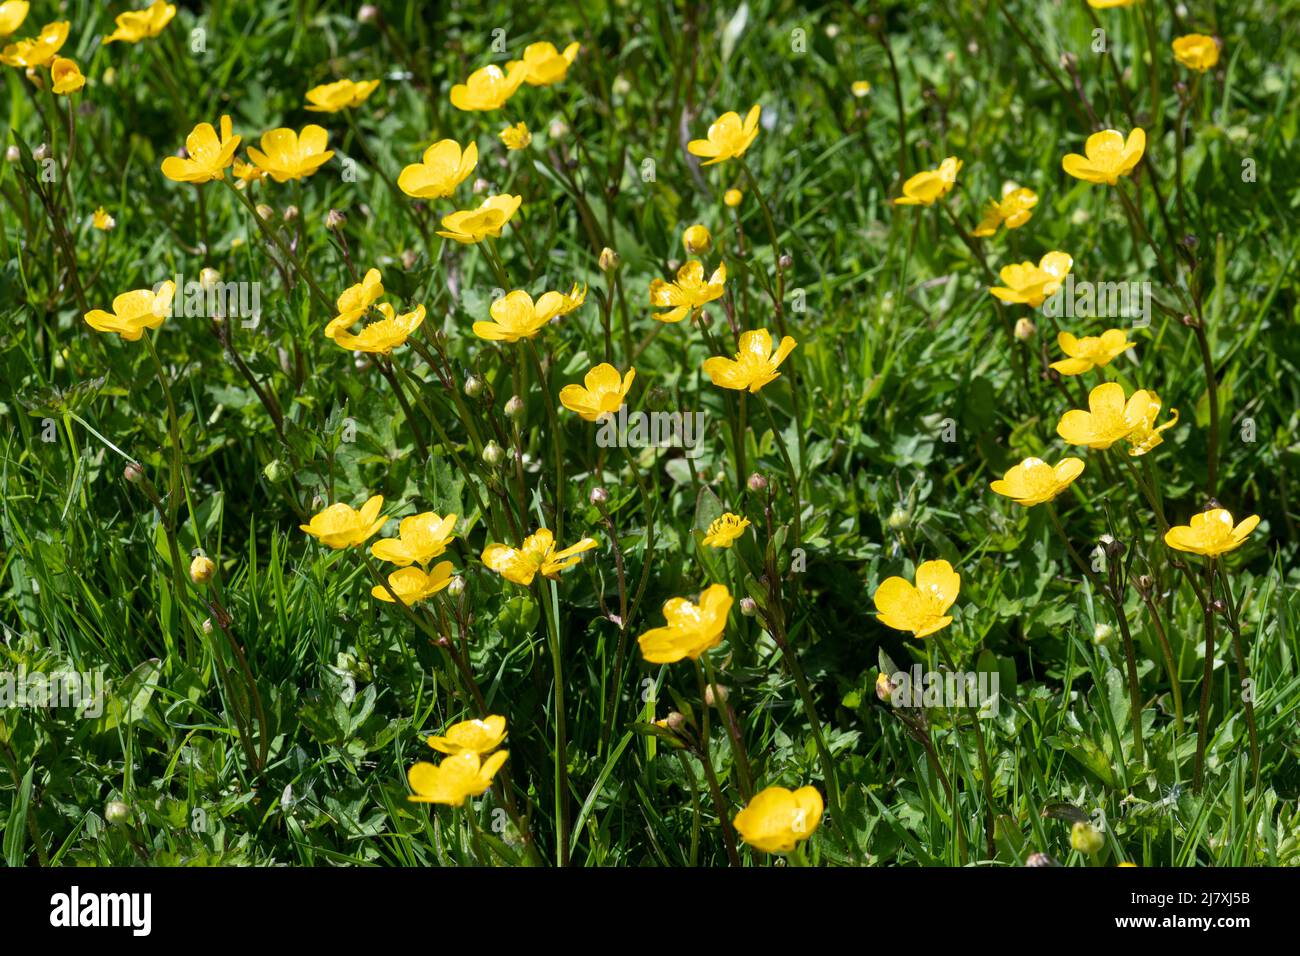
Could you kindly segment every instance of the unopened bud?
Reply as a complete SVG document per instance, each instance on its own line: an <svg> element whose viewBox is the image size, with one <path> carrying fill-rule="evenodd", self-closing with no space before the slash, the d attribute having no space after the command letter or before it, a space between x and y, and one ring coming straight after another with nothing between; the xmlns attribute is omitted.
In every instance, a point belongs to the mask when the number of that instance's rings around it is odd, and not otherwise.
<svg viewBox="0 0 1300 956"><path fill-rule="evenodd" d="M206 267L201 270L199 277L200 286L205 290L210 290L216 286L221 280L221 274L215 269L210 267Z"/></svg>
<svg viewBox="0 0 1300 956"><path fill-rule="evenodd" d="M605 272L612 272L618 268L620 264L620 258L617 252L608 247L604 247L599 256L599 268Z"/></svg>
<svg viewBox="0 0 1300 956"><path fill-rule="evenodd" d="M766 490L768 486L768 480L760 473L755 472L750 475L747 481L747 486L750 491L756 493Z"/></svg>
<svg viewBox="0 0 1300 956"><path fill-rule="evenodd" d="M337 209L331 208L328 212L325 218L325 225L326 229L331 231L339 229L343 226L346 220L346 215Z"/></svg>
<svg viewBox="0 0 1300 956"><path fill-rule="evenodd" d="M119 825L128 821L130 817L131 811L130 807L125 802L118 800L111 800L106 803L104 816L107 822L114 825Z"/></svg>
<svg viewBox="0 0 1300 956"><path fill-rule="evenodd" d="M704 698L706 705L712 707L718 706L719 700L723 705L727 702L729 695L729 689L724 685L707 684L705 689Z"/></svg>
<svg viewBox="0 0 1300 956"><path fill-rule="evenodd" d="M590 502L594 505L602 505L607 503L609 499L609 493L605 488L598 486L591 490L589 497Z"/></svg>
<svg viewBox="0 0 1300 956"><path fill-rule="evenodd" d="M464 394L469 397L475 398L482 394L484 387L484 383L482 379L472 375L466 378L463 387Z"/></svg>
<svg viewBox="0 0 1300 956"><path fill-rule="evenodd" d="M500 445L494 440L490 440L485 446L482 452L481 456L484 463L492 467L498 466L504 459L504 452Z"/></svg>
<svg viewBox="0 0 1300 956"><path fill-rule="evenodd" d="M19 148L15 145L11 145L6 150L5 157L7 162L16 162L20 159L21 155Z"/></svg>
<svg viewBox="0 0 1300 956"><path fill-rule="evenodd" d="M449 594L454 597L460 596L466 590L466 581L462 576L456 575L450 581L447 588Z"/></svg>
<svg viewBox="0 0 1300 956"><path fill-rule="evenodd" d="M288 205L285 209L282 215L283 222L291 222L297 220L299 213L299 208L295 205Z"/></svg>
<svg viewBox="0 0 1300 956"><path fill-rule="evenodd" d="M203 555L199 555L193 558L190 568L190 577L195 584L204 584L211 580L216 570L215 563L209 558Z"/></svg>
<svg viewBox="0 0 1300 956"><path fill-rule="evenodd" d="M743 616L750 617L756 616L757 608L755 600L751 597L746 596L740 600L740 610Z"/></svg>
<svg viewBox="0 0 1300 956"><path fill-rule="evenodd" d="M1079 820L1074 823L1071 832L1071 847L1078 852L1091 856L1099 851L1104 846L1104 835L1094 826L1088 822Z"/></svg>
<svg viewBox="0 0 1300 956"><path fill-rule="evenodd" d="M685 726L685 718L679 711L671 711L665 719L665 723L669 730L679 731Z"/></svg>
<svg viewBox="0 0 1300 956"><path fill-rule="evenodd" d="M683 246L689 255L697 255L708 251L712 244L712 236L708 229L700 224L695 224L685 230L682 237Z"/></svg>
<svg viewBox="0 0 1300 956"><path fill-rule="evenodd" d="M365 4L358 10L357 19L357 23L371 23L376 21L379 16L379 10L375 5L369 4Z"/></svg>
<svg viewBox="0 0 1300 956"><path fill-rule="evenodd" d="M415 249L408 249L403 250L401 257L401 261L404 269L409 272L414 268L418 261L419 255Z"/></svg>
<svg viewBox="0 0 1300 956"><path fill-rule="evenodd" d="M900 532L905 530L910 526L912 519L911 512L900 507L896 507L889 516L887 522L890 529L895 532Z"/></svg>
<svg viewBox="0 0 1300 956"><path fill-rule="evenodd" d="M267 220L273 215L274 211L271 206L264 204L256 204L255 211L259 218L263 220Z"/></svg>
<svg viewBox="0 0 1300 956"><path fill-rule="evenodd" d="M44 160L49 157L50 151L49 146L43 142L34 150L32 152L33 159L39 162Z"/></svg>
<svg viewBox="0 0 1300 956"><path fill-rule="evenodd" d="M1036 325L1027 317L1022 317L1017 320L1014 329L1014 335L1017 340L1023 342L1028 341L1034 337L1037 331Z"/></svg>
<svg viewBox="0 0 1300 956"><path fill-rule="evenodd" d="M892 696L897 686L891 679L889 675L882 671L878 675L875 686L876 696L883 702L892 702Z"/></svg>
<svg viewBox="0 0 1300 956"><path fill-rule="evenodd" d="M506 416L512 420L516 420L523 417L525 410L525 404L520 396L514 394L507 402L504 409Z"/></svg>
<svg viewBox="0 0 1300 956"><path fill-rule="evenodd" d="M1025 867L1054 867L1058 866L1057 862L1047 854L1035 852L1026 857Z"/></svg>
<svg viewBox="0 0 1300 956"><path fill-rule="evenodd" d="M779 258L778 263L781 269L785 270L791 268L793 261L792 256L788 253L784 253Z"/></svg>
<svg viewBox="0 0 1300 956"><path fill-rule="evenodd" d="M1104 622L1100 622L1095 625L1093 637L1094 642L1098 645L1104 645L1110 640L1113 635L1113 628Z"/></svg>
<svg viewBox="0 0 1300 956"><path fill-rule="evenodd" d="M286 480L290 474L290 469L283 461L276 459L269 462L263 469L263 475L269 482L276 483Z"/></svg>
<svg viewBox="0 0 1300 956"><path fill-rule="evenodd" d="M124 468L123 475L124 479L130 483L137 484L141 482L144 476L143 468L137 462L131 462Z"/></svg>

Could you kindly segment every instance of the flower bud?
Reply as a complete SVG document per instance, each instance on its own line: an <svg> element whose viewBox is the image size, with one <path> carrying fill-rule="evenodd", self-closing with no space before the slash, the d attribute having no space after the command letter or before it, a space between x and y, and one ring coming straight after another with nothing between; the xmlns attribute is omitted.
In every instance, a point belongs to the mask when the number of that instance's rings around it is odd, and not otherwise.
<svg viewBox="0 0 1300 956"><path fill-rule="evenodd" d="M39 162L44 160L49 157L50 151L48 144L43 143L38 146L32 152L33 159Z"/></svg>
<svg viewBox="0 0 1300 956"><path fill-rule="evenodd" d="M746 596L740 600L740 610L743 616L750 617L756 616L757 608L755 600L751 597Z"/></svg>
<svg viewBox="0 0 1300 956"><path fill-rule="evenodd" d="M666 716L665 723L669 730L679 731L684 727L685 723L684 715L677 711L672 711Z"/></svg>
<svg viewBox="0 0 1300 956"><path fill-rule="evenodd" d="M447 589L449 594L454 597L460 596L465 590L467 585L465 580L461 575L456 575L449 581Z"/></svg>
<svg viewBox="0 0 1300 956"><path fill-rule="evenodd" d="M1014 329L1014 335L1017 341L1026 342L1035 337L1037 330L1036 325L1027 317L1022 317L1017 320Z"/></svg>
<svg viewBox="0 0 1300 956"><path fill-rule="evenodd" d="M299 208L295 205L288 205L282 213L282 220L287 223L297 220L299 213Z"/></svg>
<svg viewBox="0 0 1300 956"><path fill-rule="evenodd" d="M589 497L590 502L594 505L602 505L607 503L609 499L609 493L605 488L598 486L591 490Z"/></svg>
<svg viewBox="0 0 1300 956"><path fill-rule="evenodd" d="M683 246L689 255L698 255L709 250L712 243L712 236L708 229L699 223L686 228L682 236Z"/></svg>
<svg viewBox="0 0 1300 956"><path fill-rule="evenodd" d="M504 411L507 417L513 420L517 420L523 417L525 410L525 406L524 402L520 396L514 394L507 402L505 406Z"/></svg>
<svg viewBox="0 0 1300 956"><path fill-rule="evenodd" d="M212 635L214 628L211 618L208 618L203 621L202 626L203 633L206 635Z"/></svg>
<svg viewBox="0 0 1300 956"><path fill-rule="evenodd" d="M137 484L143 480L144 476L144 472L142 466L135 462L131 462L124 468L123 475L124 479L130 483Z"/></svg>
<svg viewBox="0 0 1300 956"><path fill-rule="evenodd" d="M104 814L105 819L109 824L118 825L125 823L129 820L131 813L131 809L125 802L118 800L109 800L106 805Z"/></svg>
<svg viewBox="0 0 1300 956"><path fill-rule="evenodd" d="M1094 826L1088 822L1080 820L1073 824L1070 841L1072 849L1089 856L1096 854L1104 846L1104 835Z"/></svg>
<svg viewBox="0 0 1300 956"><path fill-rule="evenodd" d="M767 489L768 485L767 479L760 473L756 472L750 475L747 481L747 487L751 492L758 493Z"/></svg>
<svg viewBox="0 0 1300 956"><path fill-rule="evenodd" d="M200 286L205 290L210 290L216 286L221 280L221 276L218 271L210 267L204 267L201 271L199 277Z"/></svg>
<svg viewBox="0 0 1300 956"><path fill-rule="evenodd" d="M1110 640L1113 635L1113 628L1109 625L1103 622L1099 622L1095 625L1093 637L1094 642L1098 645L1104 645Z"/></svg>
<svg viewBox="0 0 1300 956"><path fill-rule="evenodd" d="M195 584L204 584L211 580L215 572L215 563L209 558L204 555L196 555L193 560L190 567L190 577Z"/></svg>
<svg viewBox="0 0 1300 956"><path fill-rule="evenodd" d="M876 696L883 702L892 702L892 696L898 686L891 680L889 675L882 671L878 675L875 686Z"/></svg>
<svg viewBox="0 0 1300 956"><path fill-rule="evenodd" d="M743 200L743 194L741 190L733 188L727 190L724 195L724 202L727 207L734 208L740 205Z"/></svg>
<svg viewBox="0 0 1300 956"><path fill-rule="evenodd" d="M5 157L7 162L16 162L20 159L21 155L19 148L15 145L11 145L6 150Z"/></svg>
<svg viewBox="0 0 1300 956"><path fill-rule="evenodd" d="M778 265L783 270L791 269L793 262L793 257L788 253L783 253L778 260Z"/></svg>
<svg viewBox="0 0 1300 956"><path fill-rule="evenodd" d="M617 252L608 247L604 247L600 253L598 263L601 270L608 273L618 269L620 262L620 258Z"/></svg>
<svg viewBox="0 0 1300 956"><path fill-rule="evenodd" d="M485 446L481 455L483 462L491 467L496 467L504 460L505 454L500 445L494 440L490 440Z"/></svg>
<svg viewBox="0 0 1300 956"><path fill-rule="evenodd" d="M485 178L479 177L474 180L472 187L472 193L476 195L481 194L489 189L490 183Z"/></svg>
<svg viewBox="0 0 1300 956"><path fill-rule="evenodd" d="M1029 855L1026 860L1025 867L1055 867L1059 865L1047 854L1035 852Z"/></svg>
<svg viewBox="0 0 1300 956"><path fill-rule="evenodd" d="M419 255L417 251L413 249L405 249L402 253L400 258L404 269L409 272L413 270L418 261Z"/></svg>
<svg viewBox="0 0 1300 956"><path fill-rule="evenodd" d="M717 707L719 701L723 704L727 703L729 695L729 689L724 685L706 684L704 698L706 705L710 707Z"/></svg>
<svg viewBox="0 0 1300 956"><path fill-rule="evenodd" d="M365 4L360 7L357 16L357 23L368 23L377 22L379 15L379 11L376 5L369 4Z"/></svg>
<svg viewBox="0 0 1300 956"><path fill-rule="evenodd" d="M274 211L271 206L264 204L257 204L255 211L259 218L263 220L267 220L273 215Z"/></svg>
<svg viewBox="0 0 1300 956"><path fill-rule="evenodd" d="M278 459L274 459L263 468L263 475L269 482L276 483L286 480L290 475L290 469L285 463Z"/></svg>
<svg viewBox="0 0 1300 956"><path fill-rule="evenodd" d="M472 398L478 398L482 393L484 388L484 384L483 380L475 376L471 375L464 381L463 390L465 395Z"/></svg>
<svg viewBox="0 0 1300 956"><path fill-rule="evenodd" d="M887 523L890 530L896 532L900 532L905 530L910 527L912 520L912 516L911 512L901 507L896 507L891 513L887 519Z"/></svg>
<svg viewBox="0 0 1300 956"><path fill-rule="evenodd" d="M331 208L328 212L325 218L325 228L332 231L340 229L344 224L346 220L345 214L337 209Z"/></svg>

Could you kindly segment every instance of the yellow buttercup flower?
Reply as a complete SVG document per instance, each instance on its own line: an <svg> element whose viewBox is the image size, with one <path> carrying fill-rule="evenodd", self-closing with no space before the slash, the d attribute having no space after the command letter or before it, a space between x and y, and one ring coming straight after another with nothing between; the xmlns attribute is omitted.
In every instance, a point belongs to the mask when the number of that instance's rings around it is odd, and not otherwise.
<svg viewBox="0 0 1300 956"><path fill-rule="evenodd" d="M379 584L372 587L372 596L379 600L389 603L395 603L389 592L389 588L402 603L409 606L427 599L447 587L452 577L453 570L452 561L442 561L427 572L421 568L412 566L398 569L387 577L388 589Z"/></svg>
<svg viewBox="0 0 1300 956"><path fill-rule="evenodd" d="M523 80L531 86L548 86L563 80L580 50L579 42L571 42L561 54L552 43L543 41L531 44L525 48L522 60L510 61L506 64L506 72L511 75L514 69L521 64L527 69Z"/></svg>
<svg viewBox="0 0 1300 956"><path fill-rule="evenodd" d="M728 159L742 157L757 137L761 110L760 105L753 105L743 122L736 112L728 112L719 117L708 129L706 139L690 141L687 146L688 153L705 158L703 165L711 165Z"/></svg>
<svg viewBox="0 0 1300 956"><path fill-rule="evenodd" d="M157 329L170 314L175 290L175 282L168 280L159 285L156 292L150 289L133 290L114 297L112 313L101 310L91 310L84 315L85 320L95 331L118 334L125 341L138 341L146 329Z"/></svg>
<svg viewBox="0 0 1300 956"><path fill-rule="evenodd" d="M263 179L266 175L265 171L252 164L235 157L232 169L233 176L237 181L236 188L242 189L249 183Z"/></svg>
<svg viewBox="0 0 1300 956"><path fill-rule="evenodd" d="M85 79L74 60L58 56L53 62L51 69L52 89L55 94L66 95L81 90L85 84Z"/></svg>
<svg viewBox="0 0 1300 956"><path fill-rule="evenodd" d="M743 200L743 192L735 187L727 190L724 194L723 200L725 205L731 208L738 207Z"/></svg>
<svg viewBox="0 0 1300 956"><path fill-rule="evenodd" d="M1134 417L1137 423L1134 428L1126 437L1130 456L1137 457L1145 454L1163 442L1160 433L1176 425L1180 416L1177 409L1170 409L1170 419L1160 426L1155 426L1161 407L1161 399L1153 392L1146 390L1140 393L1136 393L1131 401ZM1144 400L1139 401L1139 395L1145 395Z"/></svg>
<svg viewBox="0 0 1300 956"><path fill-rule="evenodd" d="M633 367L622 377L615 367L607 363L601 363L588 371L584 377L584 385L567 385L560 390L559 397L563 406L588 421L595 422L617 411L623 405L636 373Z"/></svg>
<svg viewBox="0 0 1300 956"><path fill-rule="evenodd" d="M960 159L951 156L944 159L936 169L922 172L910 177L903 185L903 195L893 200L895 205L920 205L929 206L950 192L955 184L957 176L963 164Z"/></svg>
<svg viewBox="0 0 1300 956"><path fill-rule="evenodd" d="M859 80L853 82L850 87L852 95L857 98L863 98L870 94L872 87L871 82L864 80Z"/></svg>
<svg viewBox="0 0 1300 956"><path fill-rule="evenodd" d="M584 538L575 545L556 551L553 533L547 528L539 528L537 532L527 537L519 549L496 543L487 544L481 555L481 559L485 565L511 582L525 586L530 585L539 570L545 577L557 578L560 572L579 562L581 553L597 547L598 542L593 538Z"/></svg>
<svg viewBox="0 0 1300 956"><path fill-rule="evenodd" d="M545 292L535 303L526 291L516 290L495 300L489 307L493 322L481 321L473 323L473 334L490 341L516 342L524 338L533 338L550 320L574 311L585 301L586 287L575 284L567 295L552 291Z"/></svg>
<svg viewBox="0 0 1300 956"><path fill-rule="evenodd" d="M747 390L755 394L765 385L779 377L778 367L798 344L792 336L784 336L774 353L771 336L767 330L752 330L741 334L739 341L740 349L734 360L723 357L712 357L703 362L703 370L715 385L734 390Z"/></svg>
<svg viewBox="0 0 1300 956"><path fill-rule="evenodd" d="M404 167L398 178L398 184L404 193L415 198L428 199L442 198L451 195L457 186L467 178L476 167L478 155L476 143L472 142L463 150L455 140L445 139L433 144L425 150L421 162Z"/></svg>
<svg viewBox="0 0 1300 956"><path fill-rule="evenodd" d="M424 321L426 314L424 305L417 305L413 311L400 315L396 314L393 306L387 303L380 303L375 307L382 317L364 326L359 333L353 334L346 328L334 326L332 338L343 349L369 353L390 354L392 350L405 344L408 338Z"/></svg>
<svg viewBox="0 0 1300 956"><path fill-rule="evenodd" d="M688 255L698 255L708 251L712 243L712 236L708 229L701 224L696 224L687 228L683 233L682 239L683 245Z"/></svg>
<svg viewBox="0 0 1300 956"><path fill-rule="evenodd" d="M441 223L444 229L438 231L438 235L466 244L478 243L488 236L498 237L503 227L511 220L522 201L521 197L505 194L488 197L478 209L457 211L443 218Z"/></svg>
<svg viewBox="0 0 1300 956"><path fill-rule="evenodd" d="M1059 347L1069 358L1052 363L1051 368L1063 375L1070 376L1082 374L1097 367L1104 367L1121 354L1137 344L1127 339L1126 331L1118 329L1108 329L1100 336L1090 336L1078 338L1067 332L1060 332L1057 339Z"/></svg>
<svg viewBox="0 0 1300 956"><path fill-rule="evenodd" d="M1089 6L1095 9L1110 9L1130 6L1139 0L1087 0Z"/></svg>
<svg viewBox="0 0 1300 956"><path fill-rule="evenodd" d="M161 0L156 1L144 10L124 12L115 18L116 28L114 32L103 38L102 44L106 45L115 41L136 43L144 39L157 36L175 16L177 7Z"/></svg>
<svg viewBox="0 0 1300 956"><path fill-rule="evenodd" d="M1234 519L1228 510L1216 508L1192 516L1188 525L1180 525L1169 528L1164 537L1165 543L1173 549L1213 557L1239 548L1260 522L1259 516L1253 515L1234 525Z"/></svg>
<svg viewBox="0 0 1300 956"><path fill-rule="evenodd" d="M1039 197L1032 190L1008 184L1012 188L1005 190L1001 200L990 200L985 205L981 221L973 231L974 236L985 237L994 235L1000 226L1005 226L1008 230L1018 228L1030 219Z"/></svg>
<svg viewBox="0 0 1300 956"><path fill-rule="evenodd" d="M327 149L328 133L323 127L308 123L299 133L290 128L278 128L264 133L261 139L261 150L251 146L247 150L250 160L279 183L301 179L313 174L335 154Z"/></svg>
<svg viewBox="0 0 1300 956"><path fill-rule="evenodd" d="M307 111L333 113L360 105L372 94L379 84L380 80L353 81L349 79L341 79L334 82L316 86L306 92Z"/></svg>
<svg viewBox="0 0 1300 956"><path fill-rule="evenodd" d="M768 853L789 853L799 843L809 838L819 825L824 809L822 797L814 787L806 786L793 791L777 786L767 788L755 795L733 820L733 825L743 841L758 850Z"/></svg>
<svg viewBox="0 0 1300 956"><path fill-rule="evenodd" d="M1120 131L1109 129L1091 135L1085 143L1085 156L1070 153L1063 158L1062 165L1065 172L1074 177L1088 182L1115 185L1120 177L1130 174L1144 154L1146 140L1145 131L1139 127L1133 129L1126 140Z"/></svg>
<svg viewBox="0 0 1300 956"><path fill-rule="evenodd" d="M478 754L471 751L463 751L446 758L437 766L423 761L417 763L408 770L408 782L414 793L408 797L408 801L461 806L467 798L480 795L490 788L494 777L508 757L508 751L498 751L482 761Z"/></svg>
<svg viewBox="0 0 1300 956"><path fill-rule="evenodd" d="M373 304L385 294L380 272L371 267L361 281L346 289L337 300L338 315L327 324L324 335L333 340L339 332L347 330L368 311Z"/></svg>
<svg viewBox="0 0 1300 956"><path fill-rule="evenodd" d="M946 613L955 601L960 591L960 577L946 560L926 561L916 568L914 585L898 575L888 578L880 584L873 597L880 621L887 626L902 631L910 631L919 639L945 628L954 619Z"/></svg>
<svg viewBox="0 0 1300 956"><path fill-rule="evenodd" d="M1123 386L1111 381L1098 386L1089 393L1089 410L1069 410L1061 418L1057 427L1057 434L1068 443L1103 450L1129 435L1142 424L1151 407L1153 396L1144 390L1138 390L1126 401Z"/></svg>
<svg viewBox="0 0 1300 956"><path fill-rule="evenodd" d="M359 511L344 503L338 503L331 505L312 517L308 525L300 525L300 529L316 538L323 544L334 549L342 549L363 544L383 527L388 518L379 514L384 500L382 496L373 496L367 500Z"/></svg>
<svg viewBox="0 0 1300 956"><path fill-rule="evenodd" d="M371 547L371 553L378 559L404 567L414 564L426 565L434 558L443 554L451 541L455 539L454 529L458 516L452 513L444 517L434 512L425 512L400 519L398 538L386 538L376 541Z"/></svg>
<svg viewBox="0 0 1300 956"><path fill-rule="evenodd" d="M1025 304L1033 308L1041 306L1044 300L1058 291L1065 277L1071 270L1073 262L1071 255L1055 250L1044 255L1036 266L1030 261L1004 266L998 275L1005 286L990 287L989 292L1003 302Z"/></svg>
<svg viewBox="0 0 1300 956"><path fill-rule="evenodd" d="M1035 457L1029 457L1008 470L1002 479L992 481L990 487L995 493L1011 498L1021 505L1028 507L1053 500L1072 483L1084 471L1084 461L1070 456L1053 466Z"/></svg>
<svg viewBox="0 0 1300 956"><path fill-rule="evenodd" d="M6 37L17 31L24 21L29 11L30 4L25 0L8 0L0 4L0 37Z"/></svg>
<svg viewBox="0 0 1300 956"><path fill-rule="evenodd" d="M495 64L484 67L471 73L465 84L455 84L450 91L450 101L456 108L465 111L486 111L498 109L506 103L524 81L530 71L526 64L517 61L505 72Z"/></svg>
<svg viewBox="0 0 1300 956"><path fill-rule="evenodd" d="M69 21L59 21L45 25L37 37L18 41L4 47L0 54L0 63L14 67L23 68L44 66L50 63L67 40L70 25Z"/></svg>
<svg viewBox="0 0 1300 956"><path fill-rule="evenodd" d="M728 512L711 522L702 541L704 545L716 548L729 548L743 535L744 531L751 524L748 518Z"/></svg>
<svg viewBox="0 0 1300 956"><path fill-rule="evenodd" d="M508 126L500 132L499 137L505 146L512 151L523 149L530 145L532 141L532 135L527 126L523 121L512 126Z"/></svg>
<svg viewBox="0 0 1300 956"><path fill-rule="evenodd" d="M114 229L116 225L116 220L101 206L96 209L93 215L92 222L93 228L103 231L108 231Z"/></svg>
<svg viewBox="0 0 1300 956"><path fill-rule="evenodd" d="M450 755L466 752L485 755L497 749L503 742L506 736L506 718L498 715L491 715L483 719L474 719L458 722L447 729L445 735L427 737L425 743L436 751Z"/></svg>
<svg viewBox="0 0 1300 956"><path fill-rule="evenodd" d="M637 639L644 659L649 663L668 664L687 658L695 660L706 651L721 644L733 598L724 584L714 584L701 593L698 606L684 598L672 598L662 606L667 625L647 631Z"/></svg>
<svg viewBox="0 0 1300 956"><path fill-rule="evenodd" d="M1186 67L1203 73L1212 68L1218 63L1220 52L1219 46L1213 37L1199 34L1190 34L1179 37L1172 41L1172 47L1176 60Z"/></svg>
<svg viewBox="0 0 1300 956"><path fill-rule="evenodd" d="M727 275L725 263L721 263L706 281L703 263L692 259L678 269L675 284L657 278L651 281L649 291L651 306L669 308L668 312L654 314L654 318L663 322L679 322L692 312L700 309L706 304L719 298L724 294Z"/></svg>
<svg viewBox="0 0 1300 956"><path fill-rule="evenodd" d="M222 116L220 122L221 133L220 138L210 123L197 124L186 139L187 159L171 155L163 160L161 170L166 177L177 182L200 183L224 179L224 169L232 164L235 151L241 141L241 137L232 135L232 125L229 116Z"/></svg>

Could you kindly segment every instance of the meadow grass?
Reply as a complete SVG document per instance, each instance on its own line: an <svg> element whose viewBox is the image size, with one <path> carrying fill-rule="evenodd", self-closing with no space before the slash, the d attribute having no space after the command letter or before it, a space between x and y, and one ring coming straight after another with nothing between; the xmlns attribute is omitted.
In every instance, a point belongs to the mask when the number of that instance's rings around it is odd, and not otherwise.
<svg viewBox="0 0 1300 956"><path fill-rule="evenodd" d="M1290 865L1300 860L1296 715L1300 694L1295 508L1300 379L1296 292L1297 4L1262 0L1091 10L1084 0L825 4L377 4L215 2L182 8L157 37L101 46L121 5L34 0L19 38L63 18L86 88L55 97L47 70L6 67L0 263L1 672L103 674L103 714L40 706L0 708L0 826L8 865L941 865L1116 865ZM380 563L363 547L328 549L298 528L327 505L384 496L384 515L457 514L453 586L409 608L371 597ZM989 295L1002 266L1067 251L1077 281L1149 283L1157 303L1112 364L1077 377L1052 373L1058 326L1084 336L1135 323L1089 315L1057 319ZM325 126L334 158L297 182L177 184L159 170L197 124L225 115L248 149L273 127ZM607 447L557 395L600 361L636 371L628 409L704 414L699 448ZM490 790L456 807L409 802L408 770L435 756L422 738L489 713L507 718L509 757ZM95 332L82 317L124 293L210 268L225 282L256 283L262 314L175 314L138 342ZM1103 380L1154 391L1180 418L1146 456L1067 446L1055 428ZM337 297L373 267L398 313L424 305L426 321L392 357L350 352L324 336ZM940 558L961 574L951 625L922 640L880 623L872 597L880 582ZM715 584L735 598L721 643L694 662L647 664L636 638L664 624L661 605ZM493 112L454 109L450 86L543 40L583 47L562 82L522 88ZM817 788L828 812L793 855L764 854L736 837L732 819L768 786ZM877 695L878 677L920 666L999 676L995 715L940 705L897 709ZM586 284L586 302L521 344L492 343L473 334L503 291L563 291ZM718 388L701 367L753 328L798 340L776 379L754 393ZM560 547L597 540L576 566L521 587L483 564L483 547L549 527ZM726 294L679 324L656 322L648 290L690 258L727 266ZM401 171L440 138L479 144L478 168L448 198L415 200L396 186ZM1114 187L1071 178L1061 165L1098 128L1147 130L1144 160ZM1260 526L1218 564L1164 547L1163 527L1185 523L1211 500ZM1022 509L988 487L1024 457L1084 457L1087 469L1051 504ZM705 167L685 149L721 114L762 104L760 132L743 156ZM523 197L501 237L470 246L437 236L443 217L498 193ZM982 239L970 232L1008 179L1039 195L1029 222ZM951 155L963 160L954 190L933 206L895 206L905 181ZM360 106L329 114L304 110L306 90L340 78L382 81ZM1169 41L1192 31L1222 38L1218 66L1198 75L1175 62ZM723 510L752 522L731 549L701 543ZM687 256L681 235L697 222L713 234L709 251ZM498 132L522 120L533 142L507 151ZM195 550L216 562L211 582L188 577Z"/></svg>

